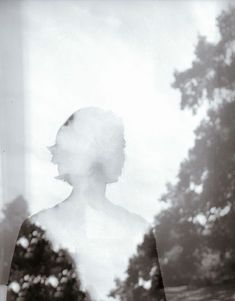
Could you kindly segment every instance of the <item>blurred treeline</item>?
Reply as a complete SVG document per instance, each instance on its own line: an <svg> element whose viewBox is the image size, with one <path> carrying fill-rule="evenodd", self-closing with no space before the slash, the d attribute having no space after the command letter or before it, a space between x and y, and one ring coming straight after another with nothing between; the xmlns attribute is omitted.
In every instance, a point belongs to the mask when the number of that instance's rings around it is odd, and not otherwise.
<svg viewBox="0 0 235 301"><path fill-rule="evenodd" d="M188 157L181 163L176 184L167 184L166 193L161 197L161 201L168 204L168 208L155 217L154 224L157 240L158 252L161 269L165 286L205 286L217 284L235 283L235 7L230 7L218 16L217 23L219 34L219 40L215 43L209 43L204 35L199 37L195 50L195 58L187 71L175 72L173 87L179 90L181 95L181 110L189 109L196 115L201 106L208 108L207 115L195 131L195 143L188 153ZM142 251L137 253L129 262L126 281L117 281L117 286L113 294L120 297L121 301L156 300L151 295L151 285L154 281L154 277L151 272L145 273L145 269L152 270L147 259L141 262L142 256L149 248L149 240L154 239L150 234L139 247ZM135 269L139 270L139 276L131 272ZM153 270L155 263L151 263Z"/></svg>
<svg viewBox="0 0 235 301"><path fill-rule="evenodd" d="M0 222L0 284L6 284L8 280L11 261L13 254L19 230L24 220L29 214L28 210L28 206L25 200L20 196L11 202L7 204L1 209L3 217Z"/></svg>

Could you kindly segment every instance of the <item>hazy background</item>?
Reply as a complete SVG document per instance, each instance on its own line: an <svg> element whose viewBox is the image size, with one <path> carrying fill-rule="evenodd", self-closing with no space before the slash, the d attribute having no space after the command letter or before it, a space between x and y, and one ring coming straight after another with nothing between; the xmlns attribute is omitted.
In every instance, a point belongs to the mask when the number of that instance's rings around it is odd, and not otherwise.
<svg viewBox="0 0 235 301"><path fill-rule="evenodd" d="M194 51L201 33L210 41L216 43L220 37L216 25L216 18L228 2L216 1L133 1L127 2L109 1L14 1L0 3L1 66L1 116L0 120L1 140L1 209L7 204L1 212L3 218L0 225L0 241L3 246L0 250L0 281L5 283L10 260L9 250L13 250L18 229L25 216L52 206L66 198L72 188L54 178L57 174L56 167L51 164L47 146L54 144L57 131L64 122L75 110L87 106L96 106L111 110L123 118L127 145L125 166L120 182L108 186L108 196L110 200L142 216L151 222L164 205L158 199L167 190L166 196L174 203L174 189L176 193L176 205L155 219L162 262L168 272L165 276L177 275L177 271L186 278L179 282L173 280L172 285L183 285L192 274L192 258L197 247L200 260L199 266L206 269L198 272L200 276L212 266L212 273L209 277L213 283L213 255L220 265L220 255L231 256L224 241L217 240L218 234L215 230L205 246L204 235L202 231L202 240L196 241L198 231L208 230L205 217L208 212L204 207L195 210L188 219L187 211L191 204L187 197L188 187L177 191L188 167L183 168L180 180L173 190L164 188L167 182L175 183L180 164L187 156L188 150L194 143L194 130L202 118L206 116L206 104L201 105L199 113L195 116L188 110L180 111L180 92L172 88L174 70L184 70L190 67L195 58ZM213 193L208 195L212 217L220 221L221 216L233 217L231 207L217 207ZM203 197L202 191L197 192L194 184L194 201L197 200L197 193ZM225 223L232 237L233 223ZM167 261L175 262L173 274ZM214 190L222 184L212 181ZM218 254L214 242L224 251ZM180 213L180 206L184 216L183 229ZM206 58L209 48L205 48L202 53ZM164 249L168 244L167 237L170 237L170 249ZM148 251L148 246L144 240L143 249ZM217 209L223 213L216 218ZM224 231L222 226L219 233L223 237ZM225 170L226 177L231 175ZM14 199L20 195L24 198ZM213 140L213 135L207 135ZM228 261L229 268L232 262ZM214 155L212 150L210 157Z"/></svg>
<svg viewBox="0 0 235 301"><path fill-rule="evenodd" d="M25 129L26 150L25 155L26 166L25 177L26 189L23 193L28 201L32 213L50 206L64 199L68 195L70 188L53 178L57 174L56 169L50 162L50 156L45 146L53 144L57 130L72 112L84 106L97 106L113 110L123 118L127 143L125 168L119 183L109 186L108 195L111 200L151 220L153 215L160 209L157 199L164 190L164 186L167 181L174 181L180 161L186 156L188 148L193 144L193 131L201 116L193 117L190 112L179 111L179 93L171 88L174 69L182 70L192 62L194 45L201 31L210 40L216 40L217 34L214 20L222 6L221 1L154 1L119 2L95 1L84 2L80 1L23 1L21 8L23 50L22 52L23 62Z"/></svg>

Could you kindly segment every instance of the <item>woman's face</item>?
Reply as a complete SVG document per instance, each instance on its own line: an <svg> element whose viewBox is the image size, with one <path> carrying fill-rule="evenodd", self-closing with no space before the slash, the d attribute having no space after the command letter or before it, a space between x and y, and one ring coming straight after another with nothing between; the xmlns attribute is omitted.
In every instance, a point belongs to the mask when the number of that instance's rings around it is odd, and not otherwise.
<svg viewBox="0 0 235 301"><path fill-rule="evenodd" d="M107 183L111 183L116 182L121 175L125 159L124 148L122 147L118 148L111 158L98 158L90 156L89 153L85 154L80 153L80 157L78 154L71 151L60 145L60 146L56 144L49 148L52 155L51 161L56 164L59 176L64 179L75 176L88 176L95 172L95 168L96 169L100 168L97 174L101 175L100 171L103 170L103 175Z"/></svg>
<svg viewBox="0 0 235 301"><path fill-rule="evenodd" d="M67 175L71 172L69 167L68 164L67 160L70 156L69 152L65 149L63 149L56 144L48 149L50 150L50 151L52 155L51 162L58 166L57 167L57 168L59 176L62 176Z"/></svg>

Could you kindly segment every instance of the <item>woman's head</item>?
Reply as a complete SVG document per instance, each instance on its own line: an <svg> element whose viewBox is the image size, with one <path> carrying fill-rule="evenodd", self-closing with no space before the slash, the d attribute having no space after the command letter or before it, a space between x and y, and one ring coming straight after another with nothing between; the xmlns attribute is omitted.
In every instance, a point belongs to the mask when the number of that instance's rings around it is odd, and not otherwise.
<svg viewBox="0 0 235 301"><path fill-rule="evenodd" d="M67 120L59 130L56 137L56 144L50 148L52 155L52 162L58 165L59 177L64 179L68 182L70 182L71 177L77 176L84 177L92 175L97 175L104 178L106 183L111 183L117 181L122 169L124 161L124 149L125 143L123 125L121 119L115 116L112 112L93 107L79 109Z"/></svg>

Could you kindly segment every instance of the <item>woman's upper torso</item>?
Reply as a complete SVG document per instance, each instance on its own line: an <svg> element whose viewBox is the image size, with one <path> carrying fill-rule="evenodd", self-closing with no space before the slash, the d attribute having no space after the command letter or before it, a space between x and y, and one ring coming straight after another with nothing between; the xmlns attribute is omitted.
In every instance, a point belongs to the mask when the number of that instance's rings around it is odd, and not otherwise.
<svg viewBox="0 0 235 301"><path fill-rule="evenodd" d="M77 286L75 290L79 291L80 297L70 297L69 301L75 300L79 300L86 295L89 300L97 301L114 300L109 295L116 285L115 278L124 281L130 260L137 254L137 246L140 245L145 234L151 231L149 225L140 217L120 207L113 205L109 200L103 208L95 208L91 206L87 206L81 215L77 214L66 202L60 205L37 214L26 221L21 228L12 265L12 269L9 284L17 296L17 290L27 289L30 284L29 277L33 275L31 282L36 283L40 277L46 288L50 288L54 290L59 287L61 281L68 282L63 276L68 268L58 268L56 273L50 270L49 265L53 266L56 272L56 263L50 262L49 257L47 263L45 257L55 256L61 252L65 253L64 260L76 276ZM34 261L27 263L27 256L28 249ZM14 288L14 277L22 277L15 281L19 286ZM42 230L41 237L33 236ZM45 253L45 249L49 253L42 258L42 254ZM24 272L24 260L27 264ZM33 264L33 268L28 268L29 264ZM67 300L58 298L54 300ZM14 270L19 269L19 274ZM156 254L156 261L158 264L158 259ZM30 299L18 299L24 301ZM40 242L43 238L45 243ZM48 265L44 269L43 265ZM10 298L9 300L19 300ZM22 255L16 255L17 252ZM17 264L14 263L18 260Z"/></svg>

